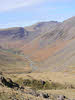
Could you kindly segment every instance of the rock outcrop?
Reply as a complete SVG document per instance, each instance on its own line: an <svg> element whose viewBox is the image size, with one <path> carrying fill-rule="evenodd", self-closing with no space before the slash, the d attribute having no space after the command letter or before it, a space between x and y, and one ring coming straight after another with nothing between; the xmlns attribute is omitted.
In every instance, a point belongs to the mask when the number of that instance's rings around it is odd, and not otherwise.
<svg viewBox="0 0 75 100"><path fill-rule="evenodd" d="M19 88L19 85L18 84L13 82L10 78L6 79L5 77L1 76L0 80L1 84L3 84L5 86L12 88Z"/></svg>

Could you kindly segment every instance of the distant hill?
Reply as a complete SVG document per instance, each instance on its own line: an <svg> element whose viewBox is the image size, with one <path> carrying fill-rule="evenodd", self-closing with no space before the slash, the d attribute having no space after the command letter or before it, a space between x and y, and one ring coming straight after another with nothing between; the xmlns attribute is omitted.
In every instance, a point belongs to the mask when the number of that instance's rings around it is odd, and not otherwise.
<svg viewBox="0 0 75 100"><path fill-rule="evenodd" d="M74 47L75 41L75 16L73 17L68 19L62 22L53 21L45 22L40 22L28 27L18 27L6 29L1 29L0 32L0 46L4 48L11 49L17 49L19 50L31 59L36 63L37 63L38 69L38 70L43 71L74 71L75 61L75 45Z"/></svg>
<svg viewBox="0 0 75 100"><path fill-rule="evenodd" d="M18 39L16 40L21 39L28 39L30 37L31 38L39 35L43 33L43 32L47 32L48 31L52 28L56 26L56 25L59 23L55 21L52 21L48 22L41 22L31 26L23 28L24 27L17 27L5 29L0 29L0 38L4 38L8 37L6 38L10 37L12 39Z"/></svg>

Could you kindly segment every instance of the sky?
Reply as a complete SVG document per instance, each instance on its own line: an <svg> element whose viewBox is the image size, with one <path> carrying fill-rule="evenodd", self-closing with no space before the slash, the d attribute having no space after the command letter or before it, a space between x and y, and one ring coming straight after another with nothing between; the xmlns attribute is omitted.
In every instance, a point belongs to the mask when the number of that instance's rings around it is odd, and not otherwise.
<svg viewBox="0 0 75 100"><path fill-rule="evenodd" d="M75 0L0 0L0 28L16 27L21 27L28 26L34 24L38 22L47 21L58 21L60 22L65 20L73 16L75 16Z"/></svg>

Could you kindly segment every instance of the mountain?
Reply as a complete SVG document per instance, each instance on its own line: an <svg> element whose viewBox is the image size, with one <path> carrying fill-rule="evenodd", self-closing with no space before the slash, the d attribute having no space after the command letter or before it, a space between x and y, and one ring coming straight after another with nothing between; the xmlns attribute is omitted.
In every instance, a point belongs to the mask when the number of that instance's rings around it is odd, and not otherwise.
<svg viewBox="0 0 75 100"><path fill-rule="evenodd" d="M36 36L43 33L44 32L46 32L52 28L59 23L55 21L50 21L52 22L41 22L36 24L29 27L24 27L26 28L21 27L17 27L5 29L0 29L0 38L4 38L8 37L6 38L11 37L11 39L26 39L31 36L35 37L33 36L35 35Z"/></svg>
<svg viewBox="0 0 75 100"><path fill-rule="evenodd" d="M1 29L0 32L0 47L9 49L18 50L22 53L24 53L25 57L27 57L33 61L35 63L36 63L37 68L36 69L40 71L75 71L74 67L75 65L75 55L74 57L75 51L75 46L74 48L75 40L75 16L73 17L68 19L62 22L52 21L47 22L43 22L37 23L31 26L25 27L18 27L6 29Z"/></svg>
<svg viewBox="0 0 75 100"><path fill-rule="evenodd" d="M4 47L4 48L22 48L20 47L27 43L32 41L34 39L42 34L43 34L49 30L55 27L55 26L59 23L55 21L52 21L48 22L41 22L36 24L29 27L23 27L25 28L21 27L17 27L5 29L0 29L0 45ZM8 46L9 44L9 47Z"/></svg>

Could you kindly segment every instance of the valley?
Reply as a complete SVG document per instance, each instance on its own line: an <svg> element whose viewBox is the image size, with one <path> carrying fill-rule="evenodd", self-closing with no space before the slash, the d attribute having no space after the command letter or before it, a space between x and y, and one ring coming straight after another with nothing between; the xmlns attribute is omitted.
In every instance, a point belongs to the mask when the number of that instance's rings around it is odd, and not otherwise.
<svg viewBox="0 0 75 100"><path fill-rule="evenodd" d="M5 29L0 29L0 75L0 100L5 100L5 98L7 98L6 100L52 100L74 100L75 98L75 45L75 16L73 17L68 19L62 22L53 21L45 22L40 22L30 26L26 27L17 27ZM17 85L21 86L17 89L12 88L7 84L19 84ZM6 83L2 83L2 78L6 79L7 85ZM59 98L60 96L64 98L60 99ZM22 86L23 91L20 89ZM42 82L44 83L39 83ZM39 88L40 85L40 90ZM42 93L42 97L41 95ZM65 95L65 99L64 97Z"/></svg>

